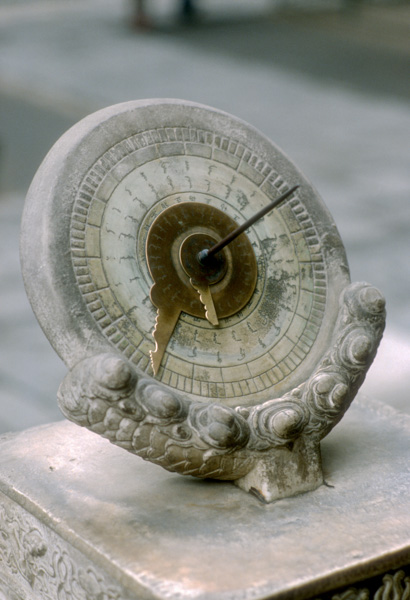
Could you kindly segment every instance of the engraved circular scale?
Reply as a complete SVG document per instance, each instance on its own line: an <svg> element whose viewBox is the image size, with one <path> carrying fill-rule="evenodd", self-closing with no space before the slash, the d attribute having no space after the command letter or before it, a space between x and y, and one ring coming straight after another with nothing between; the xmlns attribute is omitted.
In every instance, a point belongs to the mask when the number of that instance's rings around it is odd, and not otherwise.
<svg viewBox="0 0 410 600"><path fill-rule="evenodd" d="M36 269L43 286L28 284L29 296L36 296L37 315L58 353L69 366L106 345L117 349L140 369L179 393L204 401L219 401L231 406L259 403L279 396L307 378L328 344L337 315L339 294L348 282L348 270L343 246L331 217L315 190L284 154L251 126L221 111L184 101L158 101L127 103L92 115L70 130L50 152L31 189L26 220L37 222L36 232L48 231L48 235L33 235L24 251L26 269ZM208 287L210 299L215 298L216 325L205 318L206 307L182 266L179 252L187 237L200 233L218 242L228 230L240 225L295 184L300 186L291 196L241 235L248 248L247 258L231 244L223 250L229 263L227 274ZM158 336L169 341L161 346L162 357L154 370L150 359L155 347L155 327ZM155 290L164 297L161 308L152 301L153 269L156 273ZM194 306L190 310L180 297L184 291ZM232 310L222 307L223 301L232 303ZM153 231L162 228L163 241Z"/></svg>
<svg viewBox="0 0 410 600"><path fill-rule="evenodd" d="M138 407L131 409L121 405L118 415L132 414L135 423L149 413L149 419L164 419L172 404L175 416L173 424L161 420L170 439L192 439L192 430L214 448L232 453L232 443L248 444L249 431L263 430L266 411L257 418L249 407L265 407L301 386L312 376L331 345L340 311L339 298L350 282L344 248L332 218L317 192L281 150L254 128L231 115L209 107L181 100L151 100L130 102L110 107L87 117L66 133L52 148L37 173L28 194L23 220L22 261L26 288L37 317L52 345L71 370L86 360L105 353L121 356L143 386L137 389ZM289 442L292 427L301 432L307 421L305 402L287 399L273 425L275 444ZM229 434L203 433L204 422L197 405L222 406L215 419ZM205 255L241 226L247 228L210 257ZM154 383L169 394L166 401L146 396ZM90 425L92 416L74 418L69 417L103 434L103 425ZM175 430L175 423L186 414L187 429ZM248 225L269 203L276 206ZM198 466L197 476L208 476L210 471ZM344 382L334 386L339 398ZM177 471L167 458L164 467ZM206 423L214 421L214 414L207 413ZM287 433L277 424L285 419ZM112 388L108 374L104 385ZM236 424L242 434L235 438ZM131 440L132 451L137 452L135 442ZM260 439L253 447L262 448Z"/></svg>

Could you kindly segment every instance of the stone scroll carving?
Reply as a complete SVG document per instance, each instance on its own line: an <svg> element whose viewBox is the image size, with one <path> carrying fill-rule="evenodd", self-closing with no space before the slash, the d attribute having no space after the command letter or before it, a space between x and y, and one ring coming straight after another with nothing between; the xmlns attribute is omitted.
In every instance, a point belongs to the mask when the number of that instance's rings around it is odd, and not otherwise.
<svg viewBox="0 0 410 600"><path fill-rule="evenodd" d="M365 283L354 283L347 287L341 297L339 314L332 345L308 380L285 395L256 406L231 408L215 403L207 404L188 400L164 388L152 379L139 378L133 366L119 354L111 353L100 354L81 362L72 369L61 384L58 394L60 408L67 418L107 438L113 443L171 471L203 478L214 478L240 481L251 473L264 453L270 452L270 460L275 450L306 455L307 448L318 448L319 442L343 416L359 388L374 357L384 328L385 302L379 291Z"/></svg>
<svg viewBox="0 0 410 600"><path fill-rule="evenodd" d="M128 594L124 595L124 590L112 583L106 575L76 550L67 544L34 517L6 498L1 497L0 514L0 598L2 598L2 577L6 578L3 584L7 600L24 598L48 600L117 600L129 598ZM10 585L13 589L12 596L10 596Z"/></svg>
<svg viewBox="0 0 410 600"><path fill-rule="evenodd" d="M342 591L336 593L332 592L314 600L409 600L410 596L410 567L408 566L398 570L360 583L359 587L350 587Z"/></svg>

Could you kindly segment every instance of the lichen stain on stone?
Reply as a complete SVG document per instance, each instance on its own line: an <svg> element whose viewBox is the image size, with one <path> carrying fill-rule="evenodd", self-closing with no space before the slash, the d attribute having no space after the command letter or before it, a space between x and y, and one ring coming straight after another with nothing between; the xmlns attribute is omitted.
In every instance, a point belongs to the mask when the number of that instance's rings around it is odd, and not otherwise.
<svg viewBox="0 0 410 600"><path fill-rule="evenodd" d="M343 244L336 227L336 225L328 230L322 238L322 246L327 253L329 253L329 256L334 257L340 263L340 257L343 256L343 262L340 266L341 270L349 276L349 272L348 263Z"/></svg>
<svg viewBox="0 0 410 600"><path fill-rule="evenodd" d="M223 385L216 383L211 383L209 387L209 393L210 397L215 398L225 398L226 396L226 391Z"/></svg>
<svg viewBox="0 0 410 600"><path fill-rule="evenodd" d="M292 244L291 243L289 236L286 234L280 234L279 237L282 246L284 247L288 247Z"/></svg>
<svg viewBox="0 0 410 600"><path fill-rule="evenodd" d="M267 277L266 286L264 297L264 302L261 303L259 311L261 316L264 320L267 319L271 322L276 320L278 317L281 309L289 310L289 295L291 294L290 285L292 285L291 281L295 279L295 275L291 275L287 271L281 270L278 275Z"/></svg>

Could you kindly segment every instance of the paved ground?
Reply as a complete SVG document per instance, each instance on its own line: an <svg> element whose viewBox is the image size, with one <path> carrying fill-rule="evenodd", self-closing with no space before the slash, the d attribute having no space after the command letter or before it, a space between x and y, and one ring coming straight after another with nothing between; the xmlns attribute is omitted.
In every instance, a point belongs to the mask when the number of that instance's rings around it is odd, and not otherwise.
<svg viewBox="0 0 410 600"><path fill-rule="evenodd" d="M282 147L319 189L337 222L349 256L353 280L369 280L385 293L388 303L388 327L379 354L364 386L364 392L410 413L410 269L409 264L410 182L409 158L410 142L410 5L364 6L357 13L330 10L307 14L273 11L270 0L255 0L250 13L249 2L234 0L202 0L203 23L191 28L181 26L175 21L174 5L168 0L151 0L151 14L158 27L148 32L134 32L127 23L127 3L97 0L0 0L0 432L19 429L60 418L54 397L65 368L49 346L30 311L19 274L18 229L25 191L44 154L61 133L85 114L108 104L142 97L180 97L209 104L236 114L260 129Z"/></svg>

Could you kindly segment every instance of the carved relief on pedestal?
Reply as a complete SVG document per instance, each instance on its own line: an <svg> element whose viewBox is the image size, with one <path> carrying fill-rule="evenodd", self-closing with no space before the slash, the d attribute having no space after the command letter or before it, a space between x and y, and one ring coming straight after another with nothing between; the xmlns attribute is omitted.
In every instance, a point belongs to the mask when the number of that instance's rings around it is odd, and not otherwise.
<svg viewBox="0 0 410 600"><path fill-rule="evenodd" d="M5 593L9 593L9 584L17 600L21 600L17 590L21 590L21 599L42 600L123 600L130 597L124 595L122 588L115 586L103 571L98 569L85 557L61 539L43 524L15 503L10 501L6 496L1 495L0 514L0 554L1 576L5 580L4 585ZM6 600L13 600L8 594Z"/></svg>
<svg viewBox="0 0 410 600"><path fill-rule="evenodd" d="M408 600L410 597L410 565L395 571L361 582L357 585L335 593L333 591L314 600Z"/></svg>

